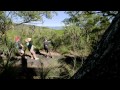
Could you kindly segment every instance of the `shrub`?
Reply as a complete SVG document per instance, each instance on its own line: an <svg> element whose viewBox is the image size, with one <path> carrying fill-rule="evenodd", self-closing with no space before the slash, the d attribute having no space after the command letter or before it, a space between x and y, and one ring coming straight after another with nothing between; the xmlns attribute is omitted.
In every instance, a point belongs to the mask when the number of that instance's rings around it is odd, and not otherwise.
<svg viewBox="0 0 120 90"><path fill-rule="evenodd" d="M60 49L59 47L58 52L62 54L66 54L69 53L69 49L68 48L64 46L60 46Z"/></svg>

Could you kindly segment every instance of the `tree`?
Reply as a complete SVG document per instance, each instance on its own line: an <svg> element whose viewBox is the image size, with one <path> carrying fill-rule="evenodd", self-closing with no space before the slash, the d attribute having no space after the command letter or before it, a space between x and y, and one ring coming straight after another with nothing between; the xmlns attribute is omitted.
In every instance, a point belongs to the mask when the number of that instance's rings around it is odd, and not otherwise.
<svg viewBox="0 0 120 90"><path fill-rule="evenodd" d="M99 42L96 46L96 50L94 50L94 52L85 60L83 65L72 78L73 79L120 79L120 71L119 64L120 48L120 37L119 39L120 33L120 12L117 12L119 13L115 15L115 17L110 25L107 29Z"/></svg>
<svg viewBox="0 0 120 90"><path fill-rule="evenodd" d="M87 44L83 46L85 47L83 48L85 48L87 52L89 50L91 53L92 49L93 51L96 44L101 38L103 34L107 28L110 24L111 21L115 16L118 12L116 11L66 11L66 12L70 17L65 19L63 22L68 26L73 25L75 25L79 27L80 29L81 31L82 29L82 36L79 37L83 39L84 40L79 39L82 41L83 41ZM79 30L78 28L78 32L79 34Z"/></svg>
<svg viewBox="0 0 120 90"><path fill-rule="evenodd" d="M119 11L66 11L64 12L70 16L70 17L65 19L64 22L66 22L66 24L67 24L72 21L80 23L80 20L85 19L83 20L87 20L85 18L87 18L93 14L100 15L102 17L108 17L108 19L114 18L118 12ZM84 18L80 18L83 17L84 17Z"/></svg>
<svg viewBox="0 0 120 90"><path fill-rule="evenodd" d="M53 15L54 14L58 14L54 11L0 11L0 29L2 32L6 30L8 30L10 29L6 27L10 26L13 22L13 19L16 18L20 19L21 22L16 25L18 25L26 23L29 23L35 21L43 21L43 17L45 17L51 19Z"/></svg>
<svg viewBox="0 0 120 90"><path fill-rule="evenodd" d="M27 23L35 21L43 21L43 17L45 17L49 19L51 19L53 15L54 14L58 14L54 11L13 11L12 10L11 15L18 16L16 17L21 18L21 23L18 24L20 24Z"/></svg>
<svg viewBox="0 0 120 90"><path fill-rule="evenodd" d="M10 18L6 15L4 11L0 11L0 30L1 34L5 34L5 31L9 29L10 29L10 27L12 24L12 22Z"/></svg>
<svg viewBox="0 0 120 90"><path fill-rule="evenodd" d="M65 19L63 22L66 24L70 24L74 22L75 24L81 28L84 28L86 30L94 28L95 26L99 28L103 27L104 26L103 30L104 29L106 28L105 24L108 25L109 25L109 23L115 16L118 12L119 11L66 11L66 12L70 17Z"/></svg>

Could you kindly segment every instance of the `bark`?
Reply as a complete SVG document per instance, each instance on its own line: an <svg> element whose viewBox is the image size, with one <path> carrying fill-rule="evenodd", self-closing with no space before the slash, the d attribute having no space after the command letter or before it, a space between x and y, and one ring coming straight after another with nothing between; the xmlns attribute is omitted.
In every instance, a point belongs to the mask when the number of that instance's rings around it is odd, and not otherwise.
<svg viewBox="0 0 120 90"><path fill-rule="evenodd" d="M97 47L95 51L90 55L88 57L85 61L83 65L72 78L73 79L120 79L120 68L118 67L120 54L120 11L115 17L112 22L108 28L105 32L99 43L98 42Z"/></svg>

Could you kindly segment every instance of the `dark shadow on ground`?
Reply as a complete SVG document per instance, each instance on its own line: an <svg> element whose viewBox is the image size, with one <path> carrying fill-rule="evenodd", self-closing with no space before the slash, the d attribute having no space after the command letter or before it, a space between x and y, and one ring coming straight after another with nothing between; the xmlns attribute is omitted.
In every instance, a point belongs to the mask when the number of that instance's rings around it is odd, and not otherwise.
<svg viewBox="0 0 120 90"><path fill-rule="evenodd" d="M46 57L46 54L41 53L39 50L39 49L36 48L35 50L36 54L42 55L42 56Z"/></svg>
<svg viewBox="0 0 120 90"><path fill-rule="evenodd" d="M0 79L32 79L34 78L32 77L37 75L36 72L35 68L28 68L27 65L27 59L24 57L27 55L22 55L24 56L21 56L20 60L18 60L14 57L11 58L11 62L15 63L14 64L18 61L22 62L18 65L17 66L13 66L13 64L9 65L5 64L4 66L1 61L0 66Z"/></svg>
<svg viewBox="0 0 120 90"><path fill-rule="evenodd" d="M58 62L63 64L64 63L72 66L72 68L75 64L75 62L77 66L81 66L86 58L87 57L82 58L84 57L70 55L66 55L62 58L58 59Z"/></svg>

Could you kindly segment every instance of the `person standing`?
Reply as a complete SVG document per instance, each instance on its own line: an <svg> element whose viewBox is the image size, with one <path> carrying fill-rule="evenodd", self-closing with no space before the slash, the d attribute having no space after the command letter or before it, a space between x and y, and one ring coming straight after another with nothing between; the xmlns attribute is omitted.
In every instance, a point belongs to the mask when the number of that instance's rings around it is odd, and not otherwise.
<svg viewBox="0 0 120 90"><path fill-rule="evenodd" d="M44 45L44 49L47 54L46 58L47 56L47 59L49 55L52 59L52 55L51 54L48 46L51 41L49 41L46 39L45 38L43 43Z"/></svg>
<svg viewBox="0 0 120 90"><path fill-rule="evenodd" d="M27 45L29 52L30 50L31 55L31 59L39 60L37 59L39 59L36 55L35 51L34 50L34 45L32 43L31 38L27 38L26 40L25 38L25 41Z"/></svg>

